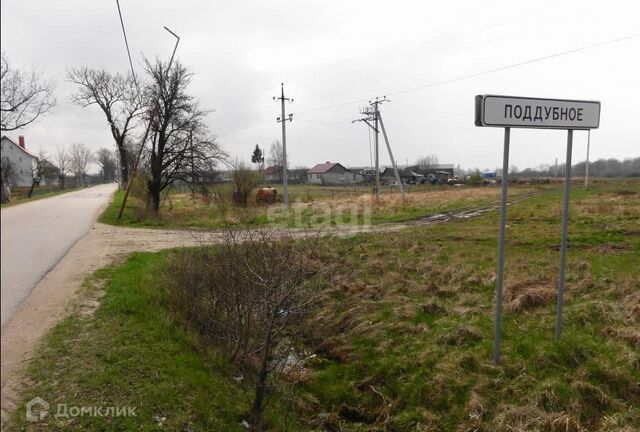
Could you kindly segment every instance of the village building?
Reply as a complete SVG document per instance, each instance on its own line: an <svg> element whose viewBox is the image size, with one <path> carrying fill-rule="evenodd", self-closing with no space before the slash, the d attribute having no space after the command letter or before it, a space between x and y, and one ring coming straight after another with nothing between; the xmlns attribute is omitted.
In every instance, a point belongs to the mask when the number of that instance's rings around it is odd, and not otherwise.
<svg viewBox="0 0 640 432"><path fill-rule="evenodd" d="M283 171L281 166L274 165L268 167L264 169L264 181L272 183L281 182L282 178Z"/></svg>
<svg viewBox="0 0 640 432"><path fill-rule="evenodd" d="M33 173L37 166L38 157L27 150L25 144L24 136L18 136L18 144L6 136L2 136L0 140L1 150L1 155L3 167L10 166L10 174L6 177L10 186L17 187L31 186L33 181Z"/></svg>
<svg viewBox="0 0 640 432"><path fill-rule="evenodd" d="M307 180L309 184L332 185L342 185L361 184L364 180L364 176L360 173L351 171L339 163L334 163L327 161L327 162L316 165L307 171Z"/></svg>
<svg viewBox="0 0 640 432"><path fill-rule="evenodd" d="M397 181L393 167L386 167L380 174L380 180L382 184L397 185ZM398 167L398 174L402 183L406 183L406 175L404 170Z"/></svg>

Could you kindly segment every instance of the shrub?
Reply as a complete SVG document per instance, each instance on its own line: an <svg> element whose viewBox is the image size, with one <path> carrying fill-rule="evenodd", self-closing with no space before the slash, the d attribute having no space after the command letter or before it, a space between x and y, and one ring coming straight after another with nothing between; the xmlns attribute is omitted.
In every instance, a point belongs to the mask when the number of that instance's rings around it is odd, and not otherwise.
<svg viewBox="0 0 640 432"><path fill-rule="evenodd" d="M467 179L467 185L478 186L483 184L483 179L481 174L479 170L475 170Z"/></svg>
<svg viewBox="0 0 640 432"><path fill-rule="evenodd" d="M243 207L246 207L248 202L248 196L251 194L252 190L256 188L259 182L259 175L253 171L245 164L241 162L235 168L232 174L232 179L235 186L235 190L233 194L234 203Z"/></svg>
<svg viewBox="0 0 640 432"><path fill-rule="evenodd" d="M165 272L168 304L196 330L204 343L217 347L228 359L245 370L253 370L255 378L255 396L250 416L259 428L265 398L272 384L272 372L281 370L291 363L292 352L305 329L306 319L330 284L336 282L337 265L341 260L324 260L322 254L330 249L321 247L323 241L318 237L305 241L295 241L286 234L265 230L239 232L230 230L226 232L220 245L178 252L170 257Z"/></svg>

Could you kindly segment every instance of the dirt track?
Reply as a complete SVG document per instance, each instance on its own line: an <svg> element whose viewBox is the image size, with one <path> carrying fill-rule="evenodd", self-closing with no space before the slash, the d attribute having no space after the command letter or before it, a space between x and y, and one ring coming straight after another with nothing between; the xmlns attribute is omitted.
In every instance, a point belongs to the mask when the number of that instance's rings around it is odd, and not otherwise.
<svg viewBox="0 0 640 432"><path fill-rule="evenodd" d="M27 383L22 382L21 369L32 356L44 334L69 313L70 304L86 277L98 269L123 260L133 251L156 251L169 248L194 246L201 244L213 244L223 239L223 231L156 230L152 229L123 228L96 223L85 237L76 243L61 261L38 283L29 296L3 326L1 346L2 423L17 407L21 388ZM410 222L367 226L352 226L346 225L322 230L323 235L347 236L364 232L394 232L410 228L456 219L467 219L498 208L499 202L494 202L483 205L472 206ZM287 231L297 238L318 232L313 230L293 229ZM532 196L528 194L511 200L510 205Z"/></svg>

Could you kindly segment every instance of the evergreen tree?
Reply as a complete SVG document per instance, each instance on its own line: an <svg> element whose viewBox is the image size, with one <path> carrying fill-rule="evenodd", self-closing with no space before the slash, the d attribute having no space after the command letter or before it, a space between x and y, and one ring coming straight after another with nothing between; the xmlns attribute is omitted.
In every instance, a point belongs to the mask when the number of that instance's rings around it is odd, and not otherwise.
<svg viewBox="0 0 640 432"><path fill-rule="evenodd" d="M264 162L264 158L263 153L257 143L251 157L251 162L257 164L261 164Z"/></svg>

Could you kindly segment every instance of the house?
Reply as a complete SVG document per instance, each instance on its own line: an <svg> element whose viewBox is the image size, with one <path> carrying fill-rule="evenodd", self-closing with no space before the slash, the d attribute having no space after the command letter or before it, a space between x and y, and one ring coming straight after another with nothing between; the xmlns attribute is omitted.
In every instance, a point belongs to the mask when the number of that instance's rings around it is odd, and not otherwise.
<svg viewBox="0 0 640 432"><path fill-rule="evenodd" d="M59 168L53 164L49 160L43 159L40 162L39 170L42 177L40 183L40 185L54 186L58 185L60 181L60 177L61 173Z"/></svg>
<svg viewBox="0 0 640 432"><path fill-rule="evenodd" d="M264 181L274 183L283 181L282 180L282 176L283 172L281 166L273 165L275 166L270 166L264 169Z"/></svg>
<svg viewBox="0 0 640 432"><path fill-rule="evenodd" d="M350 170L339 163L332 163L328 161L327 162L316 165L307 171L307 181L312 184L331 185L340 185L359 184L363 182L364 178L362 174Z"/></svg>
<svg viewBox="0 0 640 432"><path fill-rule="evenodd" d="M397 180L395 176L395 170L391 167L386 167L380 174L380 181L384 184L397 184ZM401 182L406 183L406 174L404 170L398 167L398 173Z"/></svg>
<svg viewBox="0 0 640 432"><path fill-rule="evenodd" d="M24 136L19 136L17 144L7 136L2 136L0 140L2 164L4 170L6 165L10 166L9 174L7 178L9 185L14 187L27 186L31 186L33 181L33 173L37 166L38 157L27 150L25 144Z"/></svg>

